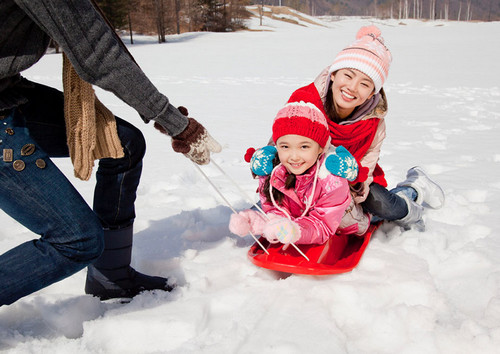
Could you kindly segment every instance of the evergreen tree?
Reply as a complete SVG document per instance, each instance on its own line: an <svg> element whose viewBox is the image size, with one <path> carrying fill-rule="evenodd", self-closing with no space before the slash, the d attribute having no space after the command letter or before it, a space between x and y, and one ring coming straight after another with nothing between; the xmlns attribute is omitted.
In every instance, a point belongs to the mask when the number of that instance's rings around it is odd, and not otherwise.
<svg viewBox="0 0 500 354"><path fill-rule="evenodd" d="M129 0L96 0L97 4L115 29L120 29L126 27L128 24L129 4Z"/></svg>

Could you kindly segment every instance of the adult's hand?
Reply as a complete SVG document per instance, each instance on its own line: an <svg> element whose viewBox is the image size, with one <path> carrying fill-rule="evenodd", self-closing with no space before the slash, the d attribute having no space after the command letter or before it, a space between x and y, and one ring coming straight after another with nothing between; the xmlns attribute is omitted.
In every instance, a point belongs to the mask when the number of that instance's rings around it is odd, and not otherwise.
<svg viewBox="0 0 500 354"><path fill-rule="evenodd" d="M210 163L210 152L220 152L222 149L221 145L214 139L211 136L205 128L193 118L188 118L188 125L184 131L177 135L172 137L172 144L173 150L183 154L194 162L200 165L204 165ZM166 135L166 130L159 123L155 122L154 127ZM187 116L188 113L186 108L180 106L179 111Z"/></svg>

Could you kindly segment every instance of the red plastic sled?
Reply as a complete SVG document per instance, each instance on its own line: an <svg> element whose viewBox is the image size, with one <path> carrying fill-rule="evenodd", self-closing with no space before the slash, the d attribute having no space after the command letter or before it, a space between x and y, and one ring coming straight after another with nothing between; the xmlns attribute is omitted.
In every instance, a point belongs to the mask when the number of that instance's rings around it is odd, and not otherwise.
<svg viewBox="0 0 500 354"><path fill-rule="evenodd" d="M260 246L256 243L249 249L248 256L251 262L256 265L264 268L282 272L298 274L319 275L335 274L348 272L357 266L365 250L374 231L378 228L378 224L372 224L363 236L343 235L344 236L336 235L330 238L326 243L319 245L297 245L302 252L309 258L308 262L294 247L290 246L285 250L282 249L283 244L279 243L275 244L270 244L263 236L258 240L268 251L269 255L264 252Z"/></svg>

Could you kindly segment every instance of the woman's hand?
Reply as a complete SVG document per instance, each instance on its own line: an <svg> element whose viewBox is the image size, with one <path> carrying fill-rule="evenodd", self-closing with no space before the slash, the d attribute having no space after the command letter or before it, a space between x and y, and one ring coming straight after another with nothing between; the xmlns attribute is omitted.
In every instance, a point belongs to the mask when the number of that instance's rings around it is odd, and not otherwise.
<svg viewBox="0 0 500 354"><path fill-rule="evenodd" d="M221 145L214 139L210 135L203 125L202 125L193 118L188 118L188 125L184 131L177 135L172 137L172 146L174 151L182 153L198 165L204 165L210 163L210 152L220 152L222 149ZM166 130L162 125L155 121L154 127L162 133L166 134ZM184 115L187 116L189 111L184 107L179 107L179 111Z"/></svg>

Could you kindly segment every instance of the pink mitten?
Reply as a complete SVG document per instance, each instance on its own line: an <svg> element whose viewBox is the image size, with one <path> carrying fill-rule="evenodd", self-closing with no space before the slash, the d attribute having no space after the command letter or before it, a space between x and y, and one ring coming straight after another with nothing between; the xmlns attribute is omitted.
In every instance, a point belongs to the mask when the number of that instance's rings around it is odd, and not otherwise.
<svg viewBox="0 0 500 354"><path fill-rule="evenodd" d="M253 210L250 209L242 211L237 214L232 214L230 218L229 229L231 232L241 237L245 237L247 235L251 232L255 235L261 235L263 231L264 226L266 222L263 215Z"/></svg>
<svg viewBox="0 0 500 354"><path fill-rule="evenodd" d="M238 235L236 236L245 237L250 231L250 224L248 218L245 217L239 214L234 214L234 213L230 216L229 229L231 233Z"/></svg>
<svg viewBox="0 0 500 354"><path fill-rule="evenodd" d="M285 244L294 243L299 240L301 235L300 228L296 223L288 219L289 218L278 218L268 221L264 228L263 233L264 237L271 243L275 243L280 242Z"/></svg>

